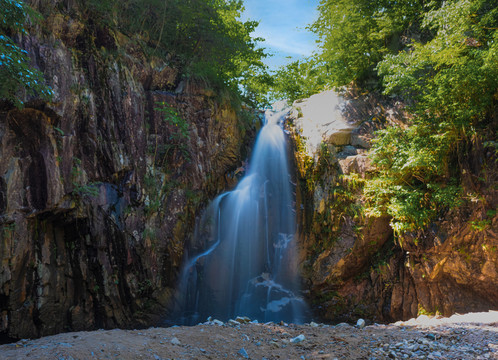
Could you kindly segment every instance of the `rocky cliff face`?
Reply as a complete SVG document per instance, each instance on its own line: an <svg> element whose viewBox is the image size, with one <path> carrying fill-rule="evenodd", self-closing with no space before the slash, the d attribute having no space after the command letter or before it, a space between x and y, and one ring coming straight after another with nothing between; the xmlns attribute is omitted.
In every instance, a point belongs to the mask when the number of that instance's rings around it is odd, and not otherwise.
<svg viewBox="0 0 498 360"><path fill-rule="evenodd" d="M460 208L452 210L419 233L394 238L389 217L374 218L366 216L363 210L362 183L372 177L375 170L367 156L375 130L398 122L405 117L402 104L372 95L361 96L350 93L338 97L331 91L294 104L295 109L290 119L290 129L293 134L298 185L297 191L299 232L302 245L302 270L309 289L310 299L318 315L332 321L352 320L361 317L376 321L406 320L419 314L449 314L498 309L498 245L496 208L498 199L492 184L496 184L496 164L476 142L467 149L470 156L468 163L462 165L462 183L469 197ZM317 105L322 107L321 113L316 112Z"/></svg>
<svg viewBox="0 0 498 360"><path fill-rule="evenodd" d="M193 231L196 216L209 199L229 185L231 172L240 164L241 155L253 133L252 124L240 120L231 106L193 82L181 82L178 73L158 59L147 58L136 40L82 23L77 18L52 11L34 32L19 39L54 91L54 101L49 104L27 99L25 109L19 110L2 103L0 111L0 337L21 338L37 337L64 331L147 325L159 321L167 314L184 249Z"/></svg>

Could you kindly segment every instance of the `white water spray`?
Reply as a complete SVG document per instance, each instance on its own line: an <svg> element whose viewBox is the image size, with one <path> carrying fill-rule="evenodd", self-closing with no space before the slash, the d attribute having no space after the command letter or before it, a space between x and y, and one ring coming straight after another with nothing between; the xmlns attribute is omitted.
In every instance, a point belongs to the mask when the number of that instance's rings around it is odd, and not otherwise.
<svg viewBox="0 0 498 360"><path fill-rule="evenodd" d="M299 295L299 281L297 272L293 188L290 178L285 137L281 124L286 112L267 112L265 125L258 136L248 172L233 191L222 194L211 203L198 227L196 242L203 242L206 250L188 260L182 272L179 290L177 316L181 324L195 324L211 315L223 321L239 315L263 321L303 322L306 304Z"/></svg>

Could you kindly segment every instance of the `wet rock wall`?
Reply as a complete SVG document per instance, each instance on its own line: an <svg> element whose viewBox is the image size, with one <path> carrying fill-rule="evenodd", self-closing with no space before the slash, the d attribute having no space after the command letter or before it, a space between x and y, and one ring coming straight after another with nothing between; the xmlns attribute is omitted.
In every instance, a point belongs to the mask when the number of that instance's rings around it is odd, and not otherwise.
<svg viewBox="0 0 498 360"><path fill-rule="evenodd" d="M229 101L222 99L195 82L182 79L176 70L160 59L147 57L137 40L82 22L77 13L58 12L59 2L33 2L48 17L17 40L28 52L35 66L43 72L55 95L50 103L28 98L22 110L0 103L0 338L31 338L63 332L103 328L147 326L163 322L172 304L172 296L185 248L194 230L195 218L210 198L233 184L232 174L245 158L245 152L254 135L253 124L241 121ZM183 134L178 131L178 121L188 130Z"/></svg>

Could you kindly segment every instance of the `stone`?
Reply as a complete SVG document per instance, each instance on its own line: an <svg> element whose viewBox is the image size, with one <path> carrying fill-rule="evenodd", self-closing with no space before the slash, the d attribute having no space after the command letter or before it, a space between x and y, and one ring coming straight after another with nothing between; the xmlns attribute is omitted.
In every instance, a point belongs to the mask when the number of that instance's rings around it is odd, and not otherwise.
<svg viewBox="0 0 498 360"><path fill-rule="evenodd" d="M251 322L251 319L247 317L243 317L237 316L239 317L236 317L235 321L239 322L241 324L247 323Z"/></svg>
<svg viewBox="0 0 498 360"><path fill-rule="evenodd" d="M304 335L302 334L298 335L298 336L291 339L290 340L291 343L296 344L301 342L305 340L306 339Z"/></svg>
<svg viewBox="0 0 498 360"><path fill-rule="evenodd" d="M431 333L427 333L429 334L426 334L426 338L428 338L430 340L435 341L436 339L436 335Z"/></svg>
<svg viewBox="0 0 498 360"><path fill-rule="evenodd" d="M354 146L348 145L343 147L342 152L349 155L356 155L358 154L358 150Z"/></svg>
<svg viewBox="0 0 498 360"><path fill-rule="evenodd" d="M249 359L249 356L247 352L244 348L241 348L238 352L238 354L242 356L243 358L248 359Z"/></svg>
<svg viewBox="0 0 498 360"><path fill-rule="evenodd" d="M351 143L351 129L340 129L342 130L337 130L331 133L326 140L327 143L337 146L348 145Z"/></svg>
<svg viewBox="0 0 498 360"><path fill-rule="evenodd" d="M337 323L336 327L347 327L352 326L348 324L343 322L338 324Z"/></svg>
<svg viewBox="0 0 498 360"><path fill-rule="evenodd" d="M360 318L357 322L356 325L358 328L363 329L365 326L366 325L365 320Z"/></svg>
<svg viewBox="0 0 498 360"><path fill-rule="evenodd" d="M372 160L368 156L367 154L359 154L361 155L349 156L344 159L339 160L339 165L341 169L343 174L348 174L355 173L359 174L363 178L369 178L374 170L375 169L372 164Z"/></svg>
<svg viewBox="0 0 498 360"><path fill-rule="evenodd" d="M371 147L371 139L369 136L357 134L358 133L353 132L351 135L351 140L350 142L352 146L368 149Z"/></svg>
<svg viewBox="0 0 498 360"><path fill-rule="evenodd" d="M174 337L170 340L170 342L171 344L179 346L181 345L181 343L178 338Z"/></svg>

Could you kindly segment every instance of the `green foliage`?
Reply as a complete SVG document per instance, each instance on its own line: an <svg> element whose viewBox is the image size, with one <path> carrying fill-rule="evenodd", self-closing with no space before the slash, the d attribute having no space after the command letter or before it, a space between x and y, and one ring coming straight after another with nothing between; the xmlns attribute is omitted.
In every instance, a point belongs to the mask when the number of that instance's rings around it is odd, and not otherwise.
<svg viewBox="0 0 498 360"><path fill-rule="evenodd" d="M272 85L272 94L276 98L286 98L292 101L302 97L306 97L328 88L347 85L354 82L363 86L376 86L378 82L376 67L389 53L393 55L410 45L409 34L419 31L423 10L429 5L426 1L403 0L399 1L381 0L374 1L360 0L321 0L318 10L320 17L308 28L318 35L319 52L310 58L294 62L278 70L274 75L275 79ZM435 6L440 1L431 1L429 6ZM421 32L420 37L424 38L428 35Z"/></svg>
<svg viewBox="0 0 498 360"><path fill-rule="evenodd" d="M490 228L491 228L492 222L497 213L497 209L490 209L488 210L487 210L485 215L483 219L470 221L469 224L470 224L472 229L479 232L484 231Z"/></svg>
<svg viewBox="0 0 498 360"><path fill-rule="evenodd" d="M264 50L256 46L256 41L261 40L252 38L251 34L258 24L254 21L241 21L240 17L244 3L239 0L91 0L82 2L82 8L86 9L88 19L103 23L130 36L137 36L142 39L152 51L167 59L188 79L195 79L218 91L229 89L230 94L243 97L249 101L259 100L253 91L257 90L257 85L269 80L261 59L266 56ZM246 86L243 94L239 88L239 82Z"/></svg>
<svg viewBox="0 0 498 360"><path fill-rule="evenodd" d="M477 221L472 221L470 222L472 229L479 232L487 229L490 228L492 221L490 220L475 220Z"/></svg>
<svg viewBox="0 0 498 360"><path fill-rule="evenodd" d="M431 312L425 309L422 304L419 303L418 305L418 309L417 316L424 315L429 316L433 317L431 316L439 315L439 311L433 312Z"/></svg>
<svg viewBox="0 0 498 360"><path fill-rule="evenodd" d="M82 161L78 157L73 157L73 166L71 170L71 176L73 188L72 195L76 196L80 198L89 197L97 197L100 193L100 188L101 182L92 182L84 184L82 182L83 175L83 171L81 167Z"/></svg>
<svg viewBox="0 0 498 360"><path fill-rule="evenodd" d="M270 87L270 96L275 99L287 99L290 103L301 98L305 98L317 93L327 88L326 78L325 73L326 69L313 58L308 58L300 61L298 60L280 68L273 74L273 81Z"/></svg>
<svg viewBox="0 0 498 360"><path fill-rule="evenodd" d="M354 81L363 81L375 75L374 70L377 64L386 54L394 53L403 47L402 36L417 27L420 15L426 1L403 0L399 1L381 0L374 1L360 0L321 0L319 8L319 18L309 28L319 36L321 51L319 58L325 65L328 70L330 84L334 86L346 85Z"/></svg>
<svg viewBox="0 0 498 360"><path fill-rule="evenodd" d="M97 197L100 193L100 187L101 183L100 182L96 182L94 183L90 183L83 185L78 184L73 182L74 188L72 193L81 197Z"/></svg>
<svg viewBox="0 0 498 360"><path fill-rule="evenodd" d="M341 213L357 221L362 219L364 210L363 206L359 200L359 195L364 187L366 181L357 174L353 173L348 175L341 175L336 185L332 188L333 200L333 207L336 213ZM337 220L342 221L341 216Z"/></svg>
<svg viewBox="0 0 498 360"><path fill-rule="evenodd" d="M363 207L360 200L360 195L366 180L362 178L357 174L351 174L349 175L340 175L336 182L328 186L321 184L328 190L328 194L322 201L317 212L313 215L313 225L311 232L314 237L312 250L313 256L317 256L326 250L331 248L336 241L340 238L346 217L353 220L355 224L360 224L364 222L363 211ZM357 236L361 237L363 227L359 225L355 225L354 230ZM319 161L315 169L330 166ZM327 154L322 149L321 153L321 157Z"/></svg>
<svg viewBox="0 0 498 360"><path fill-rule="evenodd" d="M2 233L4 238L10 238L15 234L16 228L16 223L12 223L8 224L2 224L1 229L2 229Z"/></svg>
<svg viewBox="0 0 498 360"><path fill-rule="evenodd" d="M265 108L271 105L271 98L269 94L274 83L274 75L269 74L267 66L266 66L261 63L257 66L253 66L249 67L243 76L239 78L239 83L242 90L242 99L253 108Z"/></svg>
<svg viewBox="0 0 498 360"><path fill-rule="evenodd" d="M172 130L170 133L169 142L166 144L159 145L156 141L156 146L155 150L156 154L159 152L163 159L167 156L170 150L178 149L182 153L185 158L190 159L190 156L188 148L188 141L190 138L189 129L189 125L178 113L174 107L164 102L160 102L154 110L161 112L164 116L163 120L169 125Z"/></svg>
<svg viewBox="0 0 498 360"><path fill-rule="evenodd" d="M403 52L395 56L387 56L378 66L379 74L383 76L386 93L403 95L414 102L413 111L417 116L419 123L438 123L440 134L449 132L456 136L468 136L473 134L479 126L488 122L488 115L495 105L498 86L498 8L492 6L490 1L480 0L460 0L445 2L441 7L427 12L423 19L423 26L436 35L426 43L414 42L409 52Z"/></svg>
<svg viewBox="0 0 498 360"><path fill-rule="evenodd" d="M30 60L26 51L17 46L12 39L12 35L16 33L24 33L28 15L32 18L35 17L35 13L26 5L21 1L13 0L0 0L0 99L8 100L19 108L23 106L23 102L19 94L20 89L24 89L27 95L38 96L47 100L51 98L52 92L44 83L43 75L38 71L30 66Z"/></svg>
<svg viewBox="0 0 498 360"><path fill-rule="evenodd" d="M146 239L147 238L151 240L156 240L157 238L157 229L155 228L150 227L146 225L142 233L142 238Z"/></svg>
<svg viewBox="0 0 498 360"><path fill-rule="evenodd" d="M186 140L190 139L189 130L189 125L185 120L180 117L178 113L174 107L164 102L159 102L154 110L161 112L163 114L165 122L174 127L174 129L171 135L171 140Z"/></svg>
<svg viewBox="0 0 498 360"><path fill-rule="evenodd" d="M444 212L461 203L462 193L460 177L464 169L458 167L465 154L466 145L486 138L485 146L493 149L497 135L489 130L495 116L498 97L498 8L495 1L486 0L413 1L322 0L319 7L319 19L310 27L320 38L321 52L315 61L326 69L323 74L328 86L341 86L353 82L363 87L378 86L380 78L385 95L402 97L409 106L411 121L406 127L393 127L379 132L373 147L373 159L378 171L374 178L365 182L366 213L373 216L390 215L392 219L391 225L397 234L423 229ZM478 230L486 226L485 222L474 222L473 226Z"/></svg>
<svg viewBox="0 0 498 360"><path fill-rule="evenodd" d="M378 176L366 183L364 191L368 201L367 214L371 216L380 216L386 213L392 217L391 225L397 234L424 228L443 211L458 205L461 192L457 179L448 179L447 168L454 138L449 134L442 135L429 126L414 125L406 129L393 127L380 131L373 147L373 158L378 170Z"/></svg>
<svg viewBox="0 0 498 360"><path fill-rule="evenodd" d="M412 125L406 129L392 128L382 131L374 145L374 161L379 169L379 177L367 184L365 191L371 201L370 213L376 215L386 212L392 216L392 225L397 234L426 227L439 213L460 203L461 192L457 178L451 177L450 160L458 151L459 143L468 142L476 135L488 136L485 130L492 120L498 92L498 72L497 41L498 9L489 2L481 0L446 1L441 7L432 9L424 14L422 25L434 34L433 38L424 43L414 42L411 51L387 56L378 65L379 74L383 76L386 94L398 93L412 103L411 110L414 116Z"/></svg>

